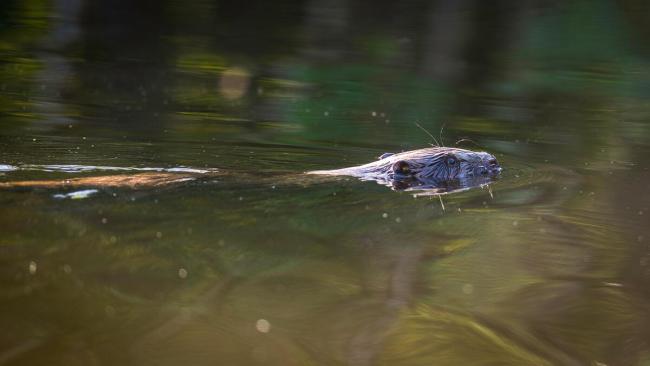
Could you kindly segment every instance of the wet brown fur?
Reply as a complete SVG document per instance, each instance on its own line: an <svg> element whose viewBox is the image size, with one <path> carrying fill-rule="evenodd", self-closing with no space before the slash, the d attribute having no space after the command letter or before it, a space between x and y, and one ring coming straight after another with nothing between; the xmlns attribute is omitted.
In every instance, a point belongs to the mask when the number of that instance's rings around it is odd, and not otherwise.
<svg viewBox="0 0 650 366"><path fill-rule="evenodd" d="M94 187L117 188L128 188L135 189L153 187L161 187L168 186L197 179L197 174L186 174L159 172L149 172L127 175L113 175L88 177L54 180L42 180L7 182L0 182L0 188L77 188Z"/></svg>

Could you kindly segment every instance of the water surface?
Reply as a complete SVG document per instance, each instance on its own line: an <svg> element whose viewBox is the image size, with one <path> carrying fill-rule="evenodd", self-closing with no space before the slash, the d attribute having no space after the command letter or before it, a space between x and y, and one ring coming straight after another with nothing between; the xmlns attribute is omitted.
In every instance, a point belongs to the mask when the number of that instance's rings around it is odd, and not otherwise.
<svg viewBox="0 0 650 366"><path fill-rule="evenodd" d="M74 196L62 189L4 189L0 199L0 365L217 365L650 365L650 163L650 53L644 41L650 32L642 1L530 2L521 5L487 4L477 1L392 2L314 1L253 2L246 6L230 1L162 2L98 1L9 1L0 4L0 182L40 180L178 169L219 172L216 178L156 189L103 189ZM423 125L441 144L488 151L505 167L501 179L486 187L439 197L421 197L350 178L315 180L302 172L365 163L384 153L425 147L434 141L415 124Z"/></svg>

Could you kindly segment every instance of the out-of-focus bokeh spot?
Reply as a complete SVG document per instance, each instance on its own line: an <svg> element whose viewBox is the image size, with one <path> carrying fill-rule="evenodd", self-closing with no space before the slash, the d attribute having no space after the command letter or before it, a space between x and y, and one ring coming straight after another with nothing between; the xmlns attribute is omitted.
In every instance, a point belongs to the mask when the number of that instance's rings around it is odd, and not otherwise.
<svg viewBox="0 0 650 366"><path fill-rule="evenodd" d="M233 67L227 69L221 73L218 86L219 93L225 98L229 100L234 100L239 99L246 95L251 83L251 74L245 68L239 67Z"/></svg>

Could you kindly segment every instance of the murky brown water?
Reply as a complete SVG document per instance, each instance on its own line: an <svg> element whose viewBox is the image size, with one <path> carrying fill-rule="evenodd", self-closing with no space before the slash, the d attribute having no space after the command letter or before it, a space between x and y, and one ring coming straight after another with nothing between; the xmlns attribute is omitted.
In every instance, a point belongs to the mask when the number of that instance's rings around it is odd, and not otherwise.
<svg viewBox="0 0 650 366"><path fill-rule="evenodd" d="M183 4L166 1L137 5L129 1L7 1L0 3L0 182L97 176L107 172L78 167L185 168L220 171L217 178L143 190L111 188L76 197L61 188L0 189L0 365L650 365L650 103L650 61L645 39L650 30L644 3L632 1L606 2L487 4L478 1L390 2L311 1L234 3L205 1ZM426 147L432 140L414 124L418 122L445 144L492 152L506 170L491 187L438 197L418 197L357 179L312 180L301 173L365 163L386 152ZM47 170L45 165L77 166Z"/></svg>

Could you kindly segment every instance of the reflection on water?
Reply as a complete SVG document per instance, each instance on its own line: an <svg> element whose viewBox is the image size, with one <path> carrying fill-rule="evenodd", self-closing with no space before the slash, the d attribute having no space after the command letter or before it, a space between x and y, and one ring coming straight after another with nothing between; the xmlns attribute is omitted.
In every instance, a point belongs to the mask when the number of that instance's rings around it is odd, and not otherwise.
<svg viewBox="0 0 650 366"><path fill-rule="evenodd" d="M0 365L196 364L265 365L647 365L650 361L650 234L647 223L650 204L650 121L646 4L635 0L558 3L540 2L421 1L356 3L348 0L253 2L245 6L233 1L157 2L54 0L49 2L8 0L0 3L0 184L82 179L204 174L210 179L138 188L121 185L64 189L45 186L0 191ZM505 171L488 187L436 197L419 197L353 178L313 179L302 172L363 164L388 151L412 150L433 143L420 124L442 144L493 153Z"/></svg>
<svg viewBox="0 0 650 366"><path fill-rule="evenodd" d="M207 173L218 171L215 169L210 170L202 169L198 169L187 167L174 167L170 168L150 167L125 167L103 166L74 165L70 164L46 165L28 164L16 167L7 165L1 166L6 171L25 170L29 171L52 172L72 173L89 172L158 172L181 173L208 174Z"/></svg>

